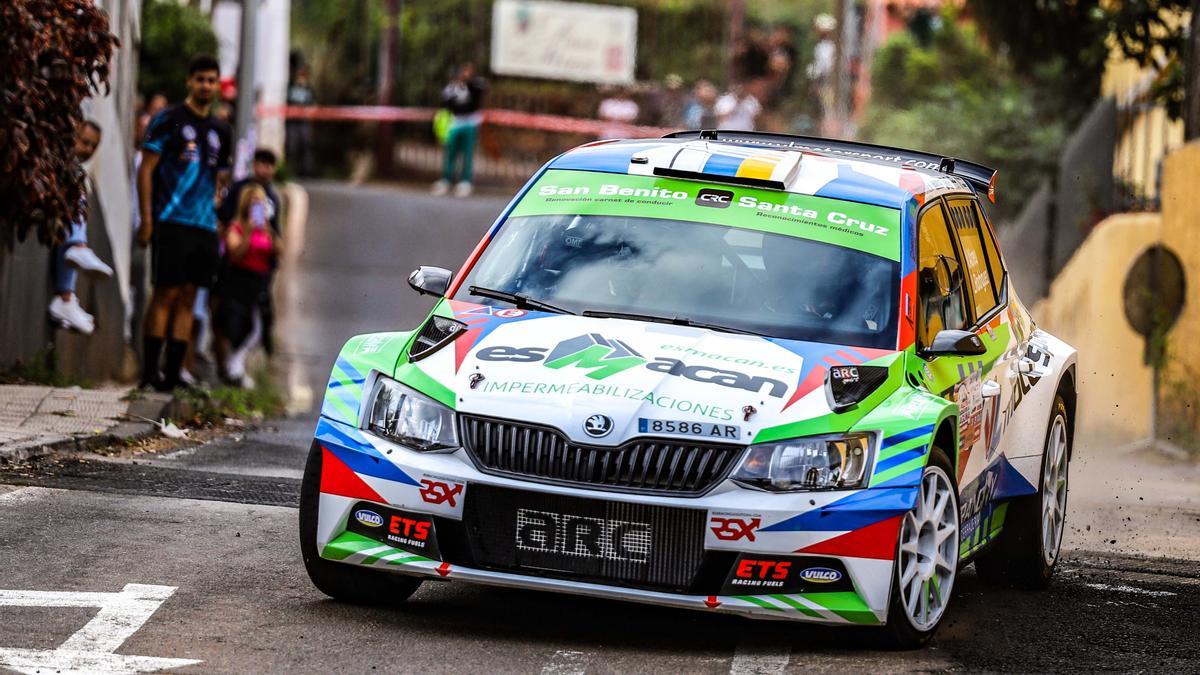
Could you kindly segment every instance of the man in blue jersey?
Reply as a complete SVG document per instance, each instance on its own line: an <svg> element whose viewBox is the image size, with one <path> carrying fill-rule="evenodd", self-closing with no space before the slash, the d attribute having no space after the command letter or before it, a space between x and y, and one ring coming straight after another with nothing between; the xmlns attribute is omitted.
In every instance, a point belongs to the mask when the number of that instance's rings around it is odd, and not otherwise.
<svg viewBox="0 0 1200 675"><path fill-rule="evenodd" d="M198 287L210 287L219 265L216 203L230 177L232 133L228 125L210 113L219 92L219 64L211 56L198 56L190 63L187 83L189 94L185 102L159 112L148 125L138 177L141 224L138 231L138 243L152 246L152 272L153 292L145 317L142 383L162 390L171 390L180 384L180 372L192 333L193 308Z"/></svg>

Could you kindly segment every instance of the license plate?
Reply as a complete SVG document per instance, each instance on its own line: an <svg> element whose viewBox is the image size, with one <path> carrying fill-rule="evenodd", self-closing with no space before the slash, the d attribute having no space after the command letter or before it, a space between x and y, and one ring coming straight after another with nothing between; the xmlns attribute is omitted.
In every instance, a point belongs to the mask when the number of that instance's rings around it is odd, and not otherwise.
<svg viewBox="0 0 1200 675"><path fill-rule="evenodd" d="M351 510L347 525L348 530L376 540L395 548L434 559L440 559L433 519L429 515L399 510L367 502L358 502Z"/></svg>
<svg viewBox="0 0 1200 675"><path fill-rule="evenodd" d="M709 438L736 440L740 439L740 426L730 424L675 420L639 418L639 433L645 434L695 436Z"/></svg>

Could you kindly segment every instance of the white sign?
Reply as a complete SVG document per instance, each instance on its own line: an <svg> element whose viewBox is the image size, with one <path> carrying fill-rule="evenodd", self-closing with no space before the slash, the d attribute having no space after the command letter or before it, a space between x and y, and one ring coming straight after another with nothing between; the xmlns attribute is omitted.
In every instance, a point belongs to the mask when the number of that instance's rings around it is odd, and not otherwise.
<svg viewBox="0 0 1200 675"><path fill-rule="evenodd" d="M627 84L634 82L637 36L637 12L634 8L542 0L497 0L493 7L491 68L497 74L615 84Z"/></svg>
<svg viewBox="0 0 1200 675"><path fill-rule="evenodd" d="M98 612L90 621L54 650L0 647L0 666L21 673L136 673L157 671L202 663L198 660L124 655L114 653L129 637L133 635L174 592L176 587L138 584L128 584L119 592L73 592L10 590L0 590L0 607L38 607L97 608Z"/></svg>

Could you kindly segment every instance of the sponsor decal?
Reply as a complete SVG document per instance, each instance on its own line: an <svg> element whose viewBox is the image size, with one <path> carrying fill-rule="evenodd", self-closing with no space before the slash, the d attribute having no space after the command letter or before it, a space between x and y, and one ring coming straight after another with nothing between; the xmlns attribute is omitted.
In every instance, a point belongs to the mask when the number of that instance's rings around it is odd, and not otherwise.
<svg viewBox="0 0 1200 675"><path fill-rule="evenodd" d="M457 507L457 499L464 489L464 484L423 478L421 481L422 487L418 490L424 502L436 505L446 503L451 507Z"/></svg>
<svg viewBox="0 0 1200 675"><path fill-rule="evenodd" d="M755 531L761 524L761 517L755 517L749 518L713 516L710 520L710 529L719 540L726 541L738 541L745 539L751 542L756 541Z"/></svg>
<svg viewBox="0 0 1200 675"><path fill-rule="evenodd" d="M658 434L700 436L710 438L731 439L735 440L740 438L740 427L736 425L702 422L639 418L638 423L638 432L642 434Z"/></svg>
<svg viewBox="0 0 1200 675"><path fill-rule="evenodd" d="M973 537L980 526L982 520L991 514L995 506L994 500L1000 471L1000 462L990 466L972 483L963 491L960 501L961 522L960 531L960 543Z"/></svg>
<svg viewBox="0 0 1200 675"><path fill-rule="evenodd" d="M642 388L584 382L568 383L554 383L514 380L488 380L479 391L486 393L518 393L534 395L569 396L587 395L645 402L662 409L686 413L721 421L730 421L734 419L733 409L656 393Z"/></svg>
<svg viewBox="0 0 1200 675"><path fill-rule="evenodd" d="M697 195L695 203L700 206L715 208L728 208L732 202L734 196L733 192L728 190L708 189L701 189Z"/></svg>
<svg viewBox="0 0 1200 675"><path fill-rule="evenodd" d="M602 414L593 414L586 419L583 426L586 434L594 438L600 438L606 436L611 433L615 425L611 418Z"/></svg>
<svg viewBox="0 0 1200 675"><path fill-rule="evenodd" d="M732 355L701 351L690 346L670 344L662 344L659 348L665 351L681 352L689 356L710 360L719 361L750 367L759 368L786 374L794 374L798 372L798 368L777 364L769 364L761 360Z"/></svg>
<svg viewBox="0 0 1200 675"><path fill-rule="evenodd" d="M843 575L840 571L826 567L811 567L801 571L799 577L805 581L823 584L834 583L842 579Z"/></svg>
<svg viewBox="0 0 1200 675"><path fill-rule="evenodd" d="M377 353L384 350L387 345L394 339L393 336L382 334L375 334L369 336L362 341L356 350L356 354L363 355L368 355Z"/></svg>
<svg viewBox="0 0 1200 675"><path fill-rule="evenodd" d="M354 518L360 523L369 527L377 528L383 526L383 517L374 511L367 509L360 509L354 512Z"/></svg>
<svg viewBox="0 0 1200 675"><path fill-rule="evenodd" d="M645 523L594 518L527 509L518 509L515 543L518 549L531 552L554 553L569 556L644 563L649 560L651 553L651 526Z"/></svg>
<svg viewBox="0 0 1200 675"><path fill-rule="evenodd" d="M781 398L788 392L788 383L764 376L753 376L737 370L718 368L706 365L689 365L680 360L661 356L648 360L623 341L607 339L597 334L588 334L562 341L550 349L537 347L490 346L479 350L475 356L482 361L526 363L542 362L545 367L559 369L570 366L589 370L587 378L601 380L629 369L641 366L649 370L703 383L738 389L753 393L762 393L775 398Z"/></svg>
<svg viewBox="0 0 1200 675"><path fill-rule="evenodd" d="M399 549L435 559L440 557L436 540L433 518L429 515L404 511L376 505L366 502L358 502L353 509L354 516L347 524L347 530L357 533Z"/></svg>
<svg viewBox="0 0 1200 675"><path fill-rule="evenodd" d="M850 585L841 562L831 558L765 555L750 553L742 553L735 562L726 579L722 594L730 594L827 592L850 589Z"/></svg>
<svg viewBox="0 0 1200 675"><path fill-rule="evenodd" d="M196 130L193 126L189 125L184 125L181 130L181 134L185 140L189 141L189 142L193 141L197 138L197 134Z"/></svg>
<svg viewBox="0 0 1200 675"><path fill-rule="evenodd" d="M500 318L508 318L508 319L524 317L528 312L525 310L513 308L507 308L503 309L494 310L493 315Z"/></svg>

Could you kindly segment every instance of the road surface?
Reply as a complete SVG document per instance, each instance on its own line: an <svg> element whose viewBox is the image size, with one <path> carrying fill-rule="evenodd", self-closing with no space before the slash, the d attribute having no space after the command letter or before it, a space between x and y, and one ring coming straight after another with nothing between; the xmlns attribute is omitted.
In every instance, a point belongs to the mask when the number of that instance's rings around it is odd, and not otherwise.
<svg viewBox="0 0 1200 675"><path fill-rule="evenodd" d="M543 593L428 582L400 609L367 609L330 602L310 585L299 560L296 508L299 478L315 418L308 412L262 429L157 456L61 458L31 466L0 468L0 663L28 672L175 667L177 672L367 672L371 671L597 673L633 671L723 673L926 671L933 670L1134 670L1195 671L1200 660L1200 505L1197 470L1129 454L1080 448L1074 471L1066 554L1052 588L1041 594L986 588L968 567L959 578L947 621L930 647L916 652L892 653L873 648L870 633L770 622ZM339 344L355 333L415 326L432 302L408 290L406 274L419 263L456 268L506 202L503 198L437 199L418 192L322 183L309 185L312 209L304 245L286 287L280 335L295 390L321 391Z"/></svg>

